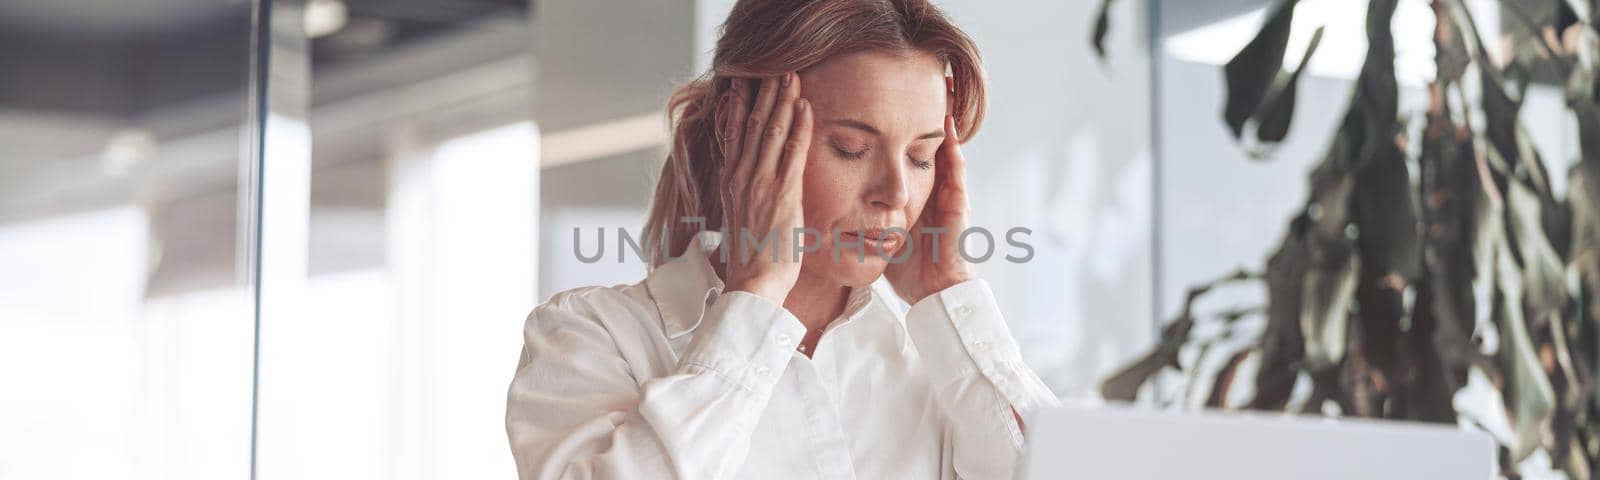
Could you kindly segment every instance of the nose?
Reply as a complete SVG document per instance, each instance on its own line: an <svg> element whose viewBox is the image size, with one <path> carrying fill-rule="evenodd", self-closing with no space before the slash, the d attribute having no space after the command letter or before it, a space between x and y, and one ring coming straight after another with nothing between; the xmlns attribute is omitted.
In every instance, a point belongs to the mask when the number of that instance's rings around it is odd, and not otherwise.
<svg viewBox="0 0 1600 480"><path fill-rule="evenodd" d="M876 159L873 164L878 166L873 170L866 194L866 200L874 209L887 210L897 210L903 208L909 201L908 172L905 163L892 160Z"/></svg>

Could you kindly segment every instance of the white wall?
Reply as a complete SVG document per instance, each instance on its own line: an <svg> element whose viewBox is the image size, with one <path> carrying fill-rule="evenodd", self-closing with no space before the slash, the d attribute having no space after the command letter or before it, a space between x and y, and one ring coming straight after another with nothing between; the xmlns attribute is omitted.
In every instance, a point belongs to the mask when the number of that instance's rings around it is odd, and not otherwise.
<svg viewBox="0 0 1600 480"><path fill-rule="evenodd" d="M965 149L970 165L975 223L1000 231L1017 225L1032 228L1036 257L1026 265L991 261L979 270L991 282L1027 358L1059 395L1093 396L1099 379L1150 344L1155 336L1151 304L1151 175L1149 75L1143 2L1121 1L1113 9L1108 44L1110 59L1102 64L1089 45L1092 23L1100 2L960 1L937 1L976 41L984 56L990 80L990 117Z"/></svg>

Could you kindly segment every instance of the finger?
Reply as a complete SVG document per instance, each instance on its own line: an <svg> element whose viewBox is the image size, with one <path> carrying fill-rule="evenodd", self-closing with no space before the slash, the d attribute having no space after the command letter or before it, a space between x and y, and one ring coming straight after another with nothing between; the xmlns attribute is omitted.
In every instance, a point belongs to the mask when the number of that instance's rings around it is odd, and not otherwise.
<svg viewBox="0 0 1600 480"><path fill-rule="evenodd" d="M803 174L807 161L813 126L813 120L811 108L808 102L803 98L794 100L794 123L792 132L785 144L784 152L783 181L793 191L798 191L803 178Z"/></svg>
<svg viewBox="0 0 1600 480"><path fill-rule="evenodd" d="M781 88L768 124L762 133L762 145L757 166L757 178L767 179L775 176L780 164L784 159L784 153L794 119L794 106L799 97L799 83L796 74L786 73L781 78Z"/></svg>
<svg viewBox="0 0 1600 480"><path fill-rule="evenodd" d="M760 79L754 78L735 78L730 89L732 95L739 100L741 104L744 108L738 111L741 119L748 119L750 110L754 106L757 94L760 87ZM740 130L740 137L743 138L743 134L742 130L744 125L735 125L735 128Z"/></svg>
<svg viewBox="0 0 1600 480"><path fill-rule="evenodd" d="M966 161L960 147L961 140L957 131L953 116L947 115L945 123L945 140L942 146L943 153L942 157L944 165L940 165L944 170L944 183L943 187L947 195L952 195L951 200L957 202L957 207L964 207L966 196Z"/></svg>
<svg viewBox="0 0 1600 480"><path fill-rule="evenodd" d="M763 139L763 133L771 119L771 113L777 98L779 83L778 78L763 78L754 103L747 119L742 143L739 173L739 178L749 180L755 175L759 161L758 157Z"/></svg>
<svg viewBox="0 0 1600 480"><path fill-rule="evenodd" d="M803 185L804 172L807 163L813 122L811 108L808 101L802 98L798 98L793 101L793 124L791 133L784 143L782 153L785 157L780 168L778 181L779 197L785 206L782 227L792 229L804 228ZM800 262L801 251L806 245L803 232L799 238L785 236L786 247L795 252L790 261ZM783 235L793 235L793 229Z"/></svg>
<svg viewBox="0 0 1600 480"><path fill-rule="evenodd" d="M732 165L727 169L728 175L725 179L728 185L735 185L744 181L747 165L744 161L746 149L744 147L747 136L744 133L754 104L755 90L754 79L735 78L733 85L733 112L729 127L729 141L732 146L729 161Z"/></svg>
<svg viewBox="0 0 1600 480"><path fill-rule="evenodd" d="M752 79L733 77L729 82L728 101L724 108L728 111L728 121L723 127L722 137L726 145L719 187L722 203L723 227L724 231L736 231L745 180L742 173L743 134L755 93L751 85Z"/></svg>
<svg viewBox="0 0 1600 480"><path fill-rule="evenodd" d="M724 182L729 182L734 178L741 159L743 128L749 115L749 104L746 80L742 78L733 78L728 101L724 108L729 109L728 119L723 128L723 137L725 154L723 170L724 174Z"/></svg>
<svg viewBox="0 0 1600 480"><path fill-rule="evenodd" d="M741 128L747 111L740 88L744 79L732 78L731 87L724 95L726 101L722 104L720 114L724 119L717 134L721 143L723 155L718 173L717 191L720 208L719 228L725 231L733 231L737 206L732 192L736 190L733 181L738 165Z"/></svg>

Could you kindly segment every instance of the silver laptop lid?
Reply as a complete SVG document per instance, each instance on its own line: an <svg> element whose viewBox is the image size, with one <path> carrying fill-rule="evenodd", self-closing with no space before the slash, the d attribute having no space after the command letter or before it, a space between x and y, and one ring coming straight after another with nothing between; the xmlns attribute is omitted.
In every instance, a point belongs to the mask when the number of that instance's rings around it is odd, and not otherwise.
<svg viewBox="0 0 1600 480"><path fill-rule="evenodd" d="M1496 452L1491 436L1450 425L1259 414L1207 412L1182 414L1146 411L1122 406L1066 407L1040 412L1027 422L1029 448L1023 479L1199 479L1270 480L1489 479L1494 477Z"/></svg>

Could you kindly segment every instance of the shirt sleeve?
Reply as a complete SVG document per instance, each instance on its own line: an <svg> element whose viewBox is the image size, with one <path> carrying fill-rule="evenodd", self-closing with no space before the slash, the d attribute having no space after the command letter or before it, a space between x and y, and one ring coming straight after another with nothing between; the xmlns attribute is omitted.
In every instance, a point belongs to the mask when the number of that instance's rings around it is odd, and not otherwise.
<svg viewBox="0 0 1600 480"><path fill-rule="evenodd" d="M948 288L919 301L907 313L907 328L926 369L939 405L950 418L948 428L955 471L962 478L1013 478L1024 447L1023 435L1012 411L1026 418L1041 407L1059 405L1059 400L1024 362L987 283L980 279L973 279Z"/></svg>
<svg viewBox="0 0 1600 480"><path fill-rule="evenodd" d="M595 316L602 310L575 308L554 300L533 310L524 329L525 347L508 394L506 428L521 479L664 478L722 479L733 476L743 464L753 431L805 328L791 313L761 297L743 292L721 294L706 314L700 329L671 375L637 382L617 348L624 348Z"/></svg>

